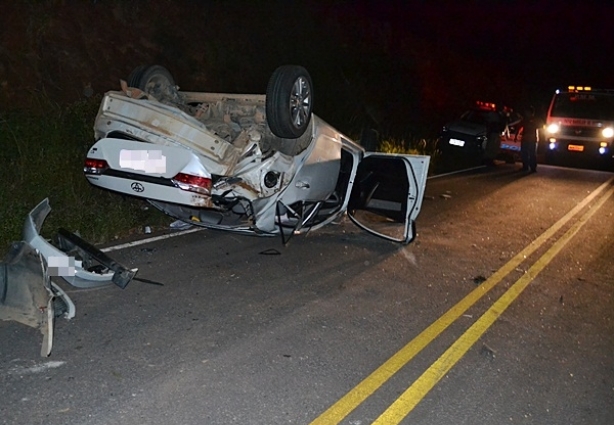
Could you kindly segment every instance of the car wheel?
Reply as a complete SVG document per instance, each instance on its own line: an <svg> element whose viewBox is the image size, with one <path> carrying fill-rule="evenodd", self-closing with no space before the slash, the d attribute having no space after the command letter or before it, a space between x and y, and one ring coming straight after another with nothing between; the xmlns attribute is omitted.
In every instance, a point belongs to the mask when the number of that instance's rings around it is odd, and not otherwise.
<svg viewBox="0 0 614 425"><path fill-rule="evenodd" d="M175 89L175 82L170 72L162 66L159 65L143 66L138 67L132 71L128 78L128 86L137 88L148 94L154 95L155 96L168 93Z"/></svg>
<svg viewBox="0 0 614 425"><path fill-rule="evenodd" d="M298 138L305 133L310 121L313 107L313 94L311 77L304 67L292 65L285 65L276 69L269 80L266 93L266 114L269 127L277 137L294 139Z"/></svg>

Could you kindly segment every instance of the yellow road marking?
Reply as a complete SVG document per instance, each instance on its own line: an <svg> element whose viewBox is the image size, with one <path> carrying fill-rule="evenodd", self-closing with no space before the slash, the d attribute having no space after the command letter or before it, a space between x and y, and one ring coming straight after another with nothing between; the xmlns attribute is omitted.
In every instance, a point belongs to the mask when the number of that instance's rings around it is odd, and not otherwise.
<svg viewBox="0 0 614 425"><path fill-rule="evenodd" d="M478 301L536 250L540 247L607 187L614 179L614 176L600 186L553 225L532 242L478 287L465 297L396 353L367 377L313 421L309 425L332 425L340 422L414 357L466 311Z"/></svg>
<svg viewBox="0 0 614 425"><path fill-rule="evenodd" d="M613 187L567 231L543 256L539 258L529 270L519 279L457 340L379 417L374 421L372 425L391 425L400 423L426 395L450 370L466 353L533 280L552 260L580 229L597 211L614 192Z"/></svg>

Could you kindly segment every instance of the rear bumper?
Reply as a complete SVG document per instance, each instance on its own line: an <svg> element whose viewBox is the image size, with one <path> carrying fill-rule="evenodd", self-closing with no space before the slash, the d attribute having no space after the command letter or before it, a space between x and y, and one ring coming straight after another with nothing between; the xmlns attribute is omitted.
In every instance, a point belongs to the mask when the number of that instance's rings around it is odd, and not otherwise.
<svg viewBox="0 0 614 425"><path fill-rule="evenodd" d="M86 174L86 177L91 184L102 188L132 196L150 200L156 200L164 202L199 208L213 208L214 206L211 200L211 196L202 195L197 193L183 190L175 186L170 179L159 179L155 180L138 175L120 174L118 173L114 175L106 174Z"/></svg>
<svg viewBox="0 0 614 425"><path fill-rule="evenodd" d="M182 189L176 179L179 174L202 177L210 179L212 175L204 163L207 159L184 147L171 146L114 138L105 138L96 142L90 149L87 156L87 161L99 162L98 166L84 167L85 176L91 184L103 188L120 193L145 199L155 200L200 208L214 208L210 197L205 193Z"/></svg>

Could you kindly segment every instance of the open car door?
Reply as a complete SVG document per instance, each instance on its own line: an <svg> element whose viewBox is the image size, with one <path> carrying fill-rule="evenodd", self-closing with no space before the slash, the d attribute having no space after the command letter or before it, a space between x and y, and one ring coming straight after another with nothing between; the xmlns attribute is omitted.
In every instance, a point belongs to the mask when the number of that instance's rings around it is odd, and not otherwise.
<svg viewBox="0 0 614 425"><path fill-rule="evenodd" d="M359 164L351 193L347 211L347 215L356 225L373 234L392 241L404 244L410 243L415 238L415 221L420 211L424 195L430 157L421 155L402 155L384 154L367 152Z"/></svg>

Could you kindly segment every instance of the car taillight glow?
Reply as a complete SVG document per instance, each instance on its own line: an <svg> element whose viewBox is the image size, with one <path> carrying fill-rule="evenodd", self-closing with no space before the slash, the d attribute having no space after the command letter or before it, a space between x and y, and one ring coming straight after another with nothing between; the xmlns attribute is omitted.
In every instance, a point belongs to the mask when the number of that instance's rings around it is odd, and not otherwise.
<svg viewBox="0 0 614 425"><path fill-rule="evenodd" d="M183 173L180 173L171 179L180 189L194 192L206 195L211 195L212 180L206 177L191 175Z"/></svg>
<svg viewBox="0 0 614 425"><path fill-rule="evenodd" d="M84 173L89 174L102 174L105 170L109 168L108 163L104 160L100 159L86 158L84 166Z"/></svg>

